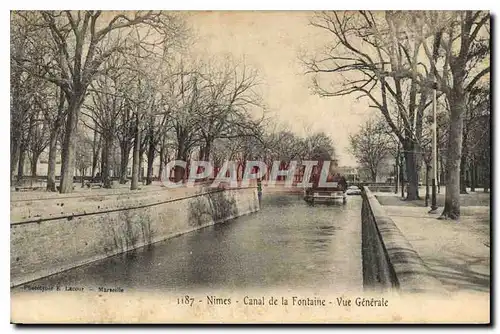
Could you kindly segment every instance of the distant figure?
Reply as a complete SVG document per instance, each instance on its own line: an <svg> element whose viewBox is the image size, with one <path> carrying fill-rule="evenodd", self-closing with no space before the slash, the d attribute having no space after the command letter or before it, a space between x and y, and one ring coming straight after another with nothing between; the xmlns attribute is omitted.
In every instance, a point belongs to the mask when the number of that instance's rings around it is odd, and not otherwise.
<svg viewBox="0 0 500 334"><path fill-rule="evenodd" d="M94 182L100 182L101 178L100 172L97 172L94 178Z"/></svg>

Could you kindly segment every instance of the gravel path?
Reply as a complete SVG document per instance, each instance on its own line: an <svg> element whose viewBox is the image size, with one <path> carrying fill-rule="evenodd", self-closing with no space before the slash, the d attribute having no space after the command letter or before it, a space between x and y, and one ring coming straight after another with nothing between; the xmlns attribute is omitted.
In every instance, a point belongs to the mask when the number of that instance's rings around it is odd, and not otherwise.
<svg viewBox="0 0 500 334"><path fill-rule="evenodd" d="M447 220L437 220L438 214L428 214L428 208L395 205L384 205L383 207L437 278L441 280L448 291L462 291L489 292L490 288L490 208L486 206L467 206L461 208L462 214L459 221ZM376 194L381 203L400 201L396 196L389 200L389 195Z"/></svg>

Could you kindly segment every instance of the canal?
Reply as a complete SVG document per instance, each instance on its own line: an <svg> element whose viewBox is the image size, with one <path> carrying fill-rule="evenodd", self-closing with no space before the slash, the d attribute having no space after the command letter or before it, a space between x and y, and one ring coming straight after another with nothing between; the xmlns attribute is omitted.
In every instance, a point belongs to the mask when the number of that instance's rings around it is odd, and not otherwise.
<svg viewBox="0 0 500 334"><path fill-rule="evenodd" d="M100 286L113 287L118 286L128 290L147 291L153 290L174 291L193 289L289 288L320 289L362 291L361 224L361 197L349 197L346 205L318 205L311 207L295 195L276 194L264 196L260 211L231 221L195 231L124 254L115 256L29 283L30 285L83 287L93 289Z"/></svg>

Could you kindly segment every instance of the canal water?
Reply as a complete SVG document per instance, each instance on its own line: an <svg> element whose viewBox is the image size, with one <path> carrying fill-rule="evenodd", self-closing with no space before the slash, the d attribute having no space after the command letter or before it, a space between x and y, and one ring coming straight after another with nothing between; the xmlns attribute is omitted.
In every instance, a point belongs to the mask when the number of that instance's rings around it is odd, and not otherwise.
<svg viewBox="0 0 500 334"><path fill-rule="evenodd" d="M83 287L92 289L100 286L113 287L118 286L128 290L147 291L153 290L172 291L195 289L287 288L322 289L362 291L361 226L361 197L349 197L346 205L322 205L310 206L297 196L276 194L263 197L260 211L225 223L212 226L189 233L137 250L105 259L27 284L50 286L54 285Z"/></svg>

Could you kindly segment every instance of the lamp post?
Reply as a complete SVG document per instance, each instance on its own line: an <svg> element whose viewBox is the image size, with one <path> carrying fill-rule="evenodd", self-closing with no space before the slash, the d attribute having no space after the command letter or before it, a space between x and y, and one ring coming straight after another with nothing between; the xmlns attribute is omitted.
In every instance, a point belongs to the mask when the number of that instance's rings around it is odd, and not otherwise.
<svg viewBox="0 0 500 334"><path fill-rule="evenodd" d="M436 191L437 167L437 116L436 118L437 110L437 83L434 83L433 86L433 147L432 151L433 155L432 157L433 163L432 189L432 193L431 208L430 213L435 213L438 208L437 206Z"/></svg>

